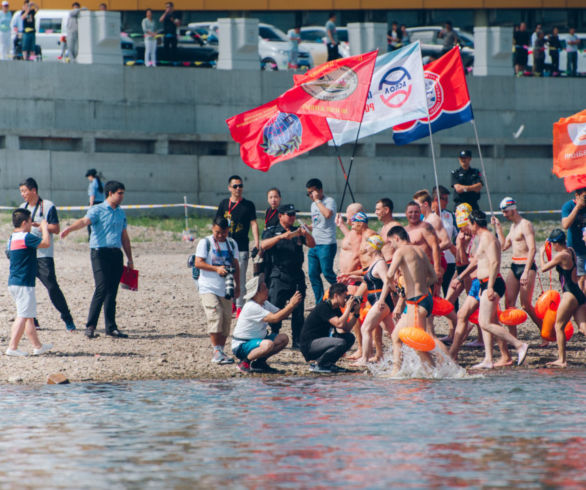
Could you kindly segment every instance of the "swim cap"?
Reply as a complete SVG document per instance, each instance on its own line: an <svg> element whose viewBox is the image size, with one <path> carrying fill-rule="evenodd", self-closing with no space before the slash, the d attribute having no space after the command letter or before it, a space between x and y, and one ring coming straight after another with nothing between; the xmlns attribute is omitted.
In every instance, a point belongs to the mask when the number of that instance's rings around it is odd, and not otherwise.
<svg viewBox="0 0 586 490"><path fill-rule="evenodd" d="M505 197L500 203L500 209L502 210L509 209L513 210L517 209L516 202L512 197Z"/></svg>
<svg viewBox="0 0 586 490"><path fill-rule="evenodd" d="M359 213L354 214L351 219L351 222L357 222L368 223L368 219L367 215L363 212L357 212Z"/></svg>
<svg viewBox="0 0 586 490"><path fill-rule="evenodd" d="M369 245L376 251L380 251L384 245L384 242L381 236L377 234L371 236L366 240Z"/></svg>
<svg viewBox="0 0 586 490"><path fill-rule="evenodd" d="M565 243L566 239L566 236L564 231L558 228L556 228L551 232L549 238L548 236L548 241L552 243Z"/></svg>
<svg viewBox="0 0 586 490"><path fill-rule="evenodd" d="M455 213L456 221L458 228L462 228L469 224L470 224L469 217L472 211L472 207L467 203L460 203L456 208Z"/></svg>

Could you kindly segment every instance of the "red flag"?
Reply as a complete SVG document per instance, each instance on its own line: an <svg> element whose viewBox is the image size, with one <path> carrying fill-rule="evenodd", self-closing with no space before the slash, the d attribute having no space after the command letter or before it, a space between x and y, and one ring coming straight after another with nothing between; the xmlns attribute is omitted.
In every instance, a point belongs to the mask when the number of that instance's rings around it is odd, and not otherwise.
<svg viewBox="0 0 586 490"><path fill-rule="evenodd" d="M583 175L575 175L564 178L564 184L567 192L571 193L579 189L586 188L586 175L582 174Z"/></svg>
<svg viewBox="0 0 586 490"><path fill-rule="evenodd" d="M312 115L361 122L378 51L373 52L327 62L309 71L301 77L295 77L295 86L277 98L279 110L290 113Z"/></svg>
<svg viewBox="0 0 586 490"><path fill-rule="evenodd" d="M242 159L249 167L266 172L276 163L293 158L318 146L328 141L332 138L330 130L325 118L312 116L292 114L280 112L277 106L277 101L273 100L259 107L232 117L226 121L233 139L240 144L240 151Z"/></svg>
<svg viewBox="0 0 586 490"><path fill-rule="evenodd" d="M586 110L585 110L566 118L562 118L553 125L553 173L560 177L569 177L586 173Z"/></svg>

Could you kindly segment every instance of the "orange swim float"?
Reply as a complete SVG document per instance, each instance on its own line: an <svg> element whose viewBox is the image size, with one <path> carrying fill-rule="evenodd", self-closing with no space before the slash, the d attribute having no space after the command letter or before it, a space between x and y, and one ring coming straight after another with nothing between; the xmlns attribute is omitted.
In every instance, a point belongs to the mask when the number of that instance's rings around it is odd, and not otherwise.
<svg viewBox="0 0 586 490"><path fill-rule="evenodd" d="M515 308L508 308L503 311L500 311L498 314L499 321L503 324L509 326L516 326L522 323L527 320L527 314L525 311Z"/></svg>
<svg viewBox="0 0 586 490"><path fill-rule="evenodd" d="M535 311L538 318L543 319L548 309L556 311L559 306L561 299L559 292L553 290L549 290L542 293L539 297L535 305Z"/></svg>
<svg viewBox="0 0 586 490"><path fill-rule="evenodd" d="M478 326L479 324L479 308L477 308L470 316L468 320L470 322Z"/></svg>
<svg viewBox="0 0 586 490"><path fill-rule="evenodd" d="M413 349L424 352L429 352L435 348L435 340L424 330L417 327L405 327L399 331L399 337L401 341Z"/></svg>
<svg viewBox="0 0 586 490"><path fill-rule="evenodd" d="M543 320L542 324L541 337L546 340L551 341L556 341L557 337L555 329L555 324L557 312L550 309L548 309ZM574 331L573 324L569 320L564 329L566 341L568 341L572 338Z"/></svg>
<svg viewBox="0 0 586 490"><path fill-rule="evenodd" d="M432 315L437 316L444 316L450 313L454 310L454 305L447 300L443 298L434 296L433 299L433 304Z"/></svg>

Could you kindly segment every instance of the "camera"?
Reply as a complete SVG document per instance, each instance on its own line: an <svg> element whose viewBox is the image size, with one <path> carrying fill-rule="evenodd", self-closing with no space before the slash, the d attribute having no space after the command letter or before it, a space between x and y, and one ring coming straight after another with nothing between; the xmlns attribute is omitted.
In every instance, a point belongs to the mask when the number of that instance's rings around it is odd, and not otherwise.
<svg viewBox="0 0 586 490"><path fill-rule="evenodd" d="M225 299L233 299L235 290L234 276L235 268L232 266L224 266L225 270L226 270L228 275L224 276L225 284Z"/></svg>

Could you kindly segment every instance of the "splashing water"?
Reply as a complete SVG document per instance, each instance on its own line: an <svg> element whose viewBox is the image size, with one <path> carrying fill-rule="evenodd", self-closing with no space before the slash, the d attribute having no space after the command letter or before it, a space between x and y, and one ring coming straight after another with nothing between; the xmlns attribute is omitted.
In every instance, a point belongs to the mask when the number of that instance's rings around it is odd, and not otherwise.
<svg viewBox="0 0 586 490"><path fill-rule="evenodd" d="M403 344L402 349L402 364L401 369L397 376L391 376L393 365L391 348L388 349L383 360L375 364L368 364L368 368L375 377L381 377L401 379L419 378L426 379L466 379L478 377L478 375L468 375L465 369L457 364L444 352L437 346L430 353L434 361L434 366L423 362L415 350Z"/></svg>

